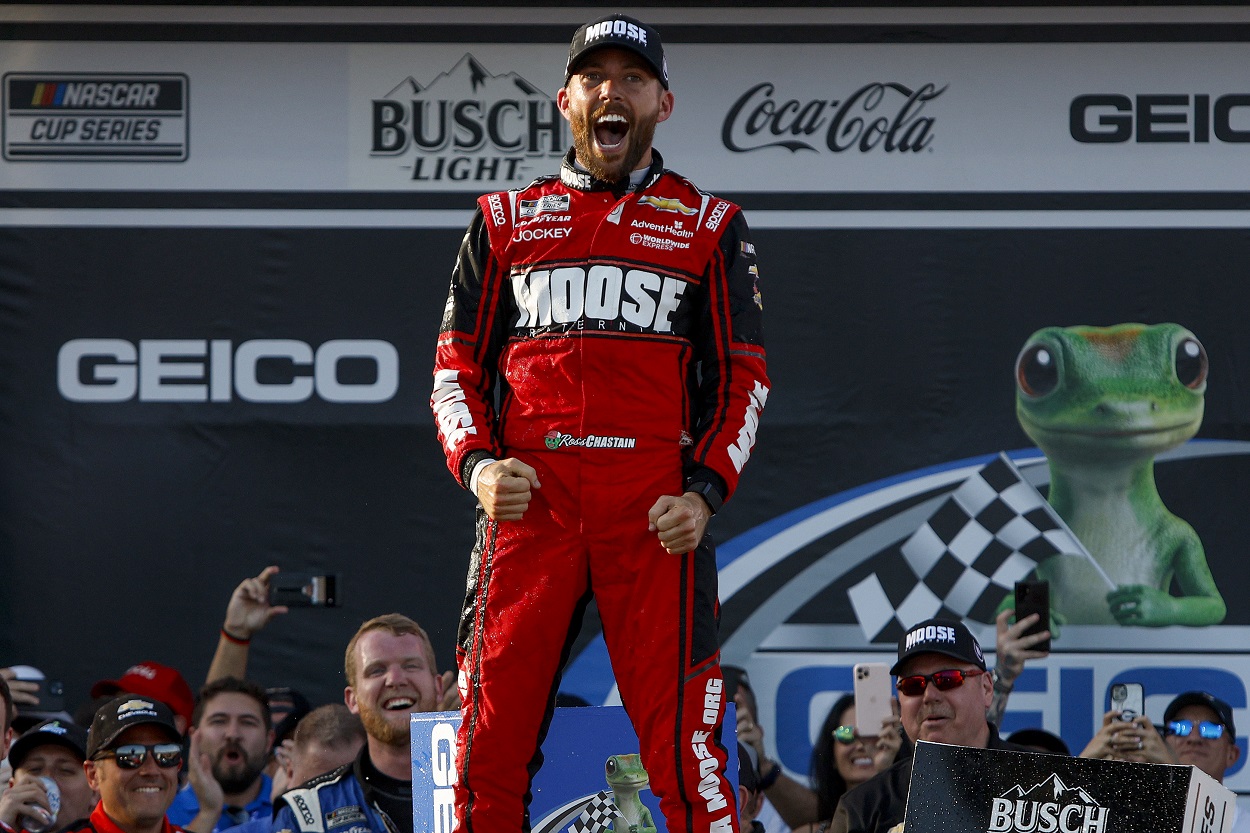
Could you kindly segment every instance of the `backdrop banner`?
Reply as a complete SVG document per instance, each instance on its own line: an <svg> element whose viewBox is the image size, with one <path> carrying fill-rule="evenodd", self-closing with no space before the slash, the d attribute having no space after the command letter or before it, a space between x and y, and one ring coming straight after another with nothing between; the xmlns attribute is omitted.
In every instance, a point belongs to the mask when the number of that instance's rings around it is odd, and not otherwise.
<svg viewBox="0 0 1250 833"><path fill-rule="evenodd" d="M1178 692L1200 687L1226 700L1246 727L1250 610L1238 592L1250 582L1250 341L1245 332L1250 254L1250 10L1239 6L875 8L685 6L634 10L662 32L677 104L654 138L667 163L705 189L743 204L759 259L771 390L742 487L711 524L719 545L722 657L750 669L769 755L803 779L820 726L858 661L889 661L905 627L937 613L964 618L992 653L995 618L1022 577L1048 579L1056 629L1051 656L1024 669L1001 728L1045 727L1079 752L1101 724L1114 683L1141 682L1152 720ZM338 606L291 609L252 640L248 675L326 703L342 698L341 652L362 620L399 610L428 627L443 671L450 667L474 527L474 501L446 471L429 407L434 347L455 256L478 194L553 173L571 138L554 102L578 12L550 7L17 5L0 7L0 666L27 663L63 683L70 708L85 703L90 686L146 659L178 667L195 688L204 680L231 590L266 566L338 578ZM592 607L561 686L597 705L619 702ZM1225 783L1250 794L1247 745Z"/></svg>

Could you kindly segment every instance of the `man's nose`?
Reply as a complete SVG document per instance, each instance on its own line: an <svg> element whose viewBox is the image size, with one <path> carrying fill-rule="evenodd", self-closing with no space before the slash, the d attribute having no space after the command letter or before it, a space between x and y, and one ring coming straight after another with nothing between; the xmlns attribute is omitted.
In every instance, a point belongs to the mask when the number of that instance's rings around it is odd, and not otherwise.
<svg viewBox="0 0 1250 833"><path fill-rule="evenodd" d="M599 97L603 102L621 98L619 87L611 78L605 78L599 87Z"/></svg>

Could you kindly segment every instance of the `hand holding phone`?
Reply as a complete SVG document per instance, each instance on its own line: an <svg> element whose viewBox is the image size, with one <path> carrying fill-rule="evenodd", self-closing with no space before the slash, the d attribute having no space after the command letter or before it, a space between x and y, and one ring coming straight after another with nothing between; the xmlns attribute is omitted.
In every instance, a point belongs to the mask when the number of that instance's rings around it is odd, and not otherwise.
<svg viewBox="0 0 1250 833"><path fill-rule="evenodd" d="M1120 712L1120 720L1130 722L1137 716L1144 714L1144 690L1141 683L1133 682L1117 683L1112 686L1110 692L1111 706L1112 710Z"/></svg>

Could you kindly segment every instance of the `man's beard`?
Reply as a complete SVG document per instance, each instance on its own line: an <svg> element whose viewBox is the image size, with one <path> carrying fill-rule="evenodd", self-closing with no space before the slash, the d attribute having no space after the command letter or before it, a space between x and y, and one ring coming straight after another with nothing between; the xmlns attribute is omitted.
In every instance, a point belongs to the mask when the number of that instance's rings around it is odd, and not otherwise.
<svg viewBox="0 0 1250 833"><path fill-rule="evenodd" d="M241 761L227 764L224 759L224 752L231 747L225 747L213 763L212 769L213 777L220 785L225 794L238 794L249 788L256 780L264 768L264 759L254 762L244 749L235 744L234 748L241 756Z"/></svg>
<svg viewBox="0 0 1250 833"><path fill-rule="evenodd" d="M359 715L368 736L372 737L389 746L407 746L410 741L410 730L407 724L402 727L397 727L387 722L384 711L370 706L365 706L362 702L359 706ZM404 713L406 719L409 713Z"/></svg>
<svg viewBox="0 0 1250 833"><path fill-rule="evenodd" d="M637 167L650 148L658 120L656 116L637 120L631 119L624 157L618 163L608 163L599 155L594 142L593 127L595 120L605 112L619 112L619 110L604 107L589 116L573 111L570 122L577 158L596 179L611 183L615 183L627 178Z"/></svg>

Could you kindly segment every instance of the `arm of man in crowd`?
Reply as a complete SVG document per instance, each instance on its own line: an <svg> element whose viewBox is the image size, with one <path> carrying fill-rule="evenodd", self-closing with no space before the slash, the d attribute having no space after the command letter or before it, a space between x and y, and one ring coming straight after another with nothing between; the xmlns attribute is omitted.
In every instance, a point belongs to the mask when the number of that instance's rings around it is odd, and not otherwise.
<svg viewBox="0 0 1250 833"><path fill-rule="evenodd" d="M43 818L45 823L51 819L46 788L39 778L28 773L21 772L17 774L12 783L0 798L0 824L9 830L22 830L22 825L19 820L23 815L35 819Z"/></svg>
<svg viewBox="0 0 1250 833"><path fill-rule="evenodd" d="M1121 720L1119 711L1111 710L1104 715L1102 727L1077 757L1138 762L1175 764L1179 761L1146 716L1140 714L1131 721Z"/></svg>
<svg viewBox="0 0 1250 833"><path fill-rule="evenodd" d="M768 799L789 827L794 828L817 819L818 811L818 802L816 794L813 790L786 775L779 763L767 757L763 741L764 731L750 710L739 706L736 739L755 748L759 762L761 783Z"/></svg>
<svg viewBox="0 0 1250 833"><path fill-rule="evenodd" d="M1050 652L1033 650L1034 646L1050 638L1050 631L1024 636L1024 632L1039 620L1039 615L1034 613L1013 624L1009 623L1015 612L1012 607L1001 611L996 618L996 663L994 671L993 699L986 715L987 721L995 725L999 725L1015 681L1023 670L1026 660L1047 658Z"/></svg>
<svg viewBox="0 0 1250 833"><path fill-rule="evenodd" d="M38 681L30 680L20 680L16 679L17 672L11 667L0 668L0 675L8 685L12 698L14 706L22 705L39 706L37 694L39 686Z"/></svg>
<svg viewBox="0 0 1250 833"><path fill-rule="evenodd" d="M816 821L819 813L817 796L814 791L780 771L776 775L776 779L772 785L765 789L766 796L786 824L792 828ZM772 768L780 769L779 762L761 758L761 768L767 768L768 772L762 772L761 776L765 781L771 776Z"/></svg>
<svg viewBox="0 0 1250 833"><path fill-rule="evenodd" d="M269 601L269 579L280 570L277 566L268 566L256 577L246 579L236 587L229 600L217 647L206 678L206 684L225 677L246 678L250 640L274 618L289 611L286 606L270 606Z"/></svg>
<svg viewBox="0 0 1250 833"><path fill-rule="evenodd" d="M190 733L190 739L187 764L189 782L199 804L199 812L183 829L195 833L211 833L221 817L225 803L223 789L212 773L211 762L207 753L201 752L198 731L193 728Z"/></svg>

